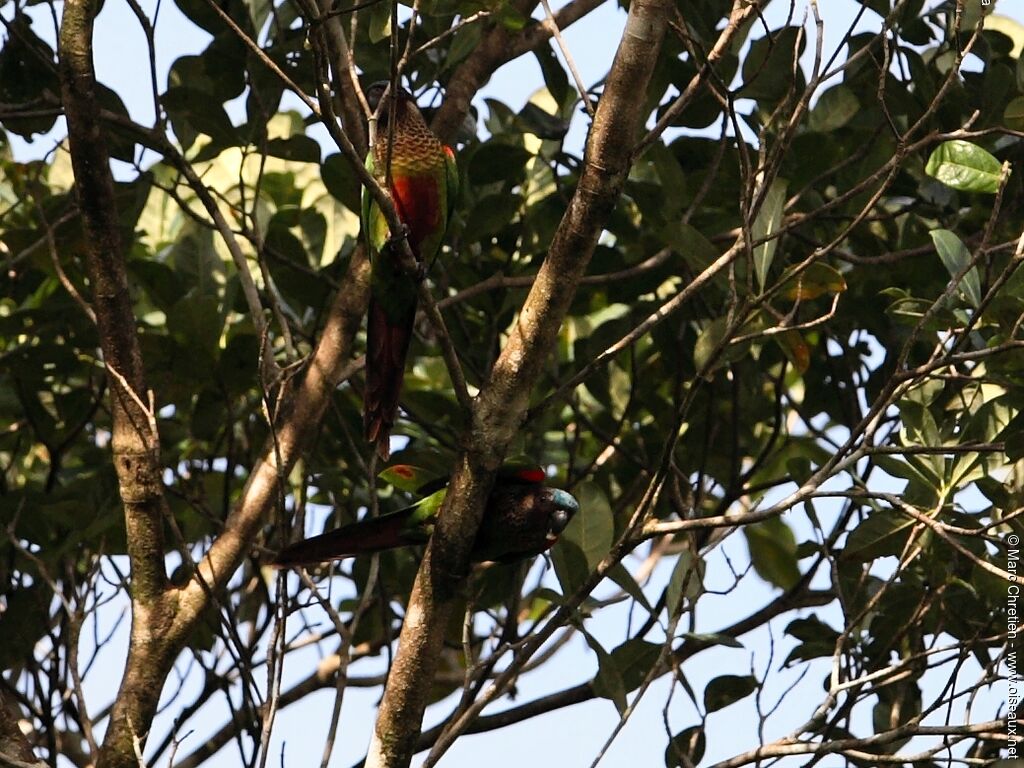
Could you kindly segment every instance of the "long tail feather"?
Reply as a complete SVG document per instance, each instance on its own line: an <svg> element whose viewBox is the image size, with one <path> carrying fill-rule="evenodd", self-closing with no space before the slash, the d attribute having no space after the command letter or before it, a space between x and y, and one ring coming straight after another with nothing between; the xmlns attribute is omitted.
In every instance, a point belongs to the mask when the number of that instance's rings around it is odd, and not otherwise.
<svg viewBox="0 0 1024 768"><path fill-rule="evenodd" d="M273 565L280 568L311 564L389 549L417 542L406 534L404 529L411 512L411 507L381 517L357 522L296 543L282 549L273 561Z"/></svg>
<svg viewBox="0 0 1024 768"><path fill-rule="evenodd" d="M416 304L405 309L402 323L396 323L389 319L387 311L371 297L368 313L367 340L366 385L364 392L364 427L366 439L375 445L380 457L386 461L389 457L389 437L396 418L405 370L405 363L412 335Z"/></svg>

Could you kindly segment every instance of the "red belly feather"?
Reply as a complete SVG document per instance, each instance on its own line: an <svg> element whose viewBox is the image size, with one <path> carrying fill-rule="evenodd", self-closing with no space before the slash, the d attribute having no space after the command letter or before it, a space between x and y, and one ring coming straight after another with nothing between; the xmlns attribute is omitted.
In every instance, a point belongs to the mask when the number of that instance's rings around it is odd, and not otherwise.
<svg viewBox="0 0 1024 768"><path fill-rule="evenodd" d="M432 176L395 176L392 180L392 193L395 200L399 217L409 229L410 237L410 245L414 254L418 260L422 260L421 247L424 240L437 233L440 226L440 206L438 184Z"/></svg>

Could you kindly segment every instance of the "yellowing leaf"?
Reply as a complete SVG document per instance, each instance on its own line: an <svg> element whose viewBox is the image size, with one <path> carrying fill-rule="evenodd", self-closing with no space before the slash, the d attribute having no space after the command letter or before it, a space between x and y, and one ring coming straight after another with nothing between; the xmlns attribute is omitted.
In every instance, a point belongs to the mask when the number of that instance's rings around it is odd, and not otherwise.
<svg viewBox="0 0 1024 768"><path fill-rule="evenodd" d="M800 374L804 374L808 370L810 362L810 351L801 333L795 330L789 330L773 336L783 352Z"/></svg>
<svg viewBox="0 0 1024 768"><path fill-rule="evenodd" d="M1005 35L1011 39L1013 43L1013 47L1010 54L1013 58L1019 58L1024 50L1024 25L1017 21L1004 15L996 14L992 14L985 19L985 29L999 32Z"/></svg>
<svg viewBox="0 0 1024 768"><path fill-rule="evenodd" d="M820 262L815 262L800 274L788 281L783 292L787 299L804 301L814 299L826 293L837 294L845 291L847 287L844 277L838 270L827 264Z"/></svg>

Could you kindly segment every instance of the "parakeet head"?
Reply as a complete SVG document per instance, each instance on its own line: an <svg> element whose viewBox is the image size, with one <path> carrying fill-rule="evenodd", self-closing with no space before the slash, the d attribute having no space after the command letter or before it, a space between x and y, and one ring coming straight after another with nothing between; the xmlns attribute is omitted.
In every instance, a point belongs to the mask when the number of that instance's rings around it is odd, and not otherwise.
<svg viewBox="0 0 1024 768"><path fill-rule="evenodd" d="M386 79L372 83L366 90L366 99L371 110L375 113L388 88L389 83ZM415 107L415 102L411 94L403 88L399 87L396 94L396 110L401 117L406 106L411 105ZM386 125L388 120L391 100L389 95L384 102L379 119L381 125Z"/></svg>
<svg viewBox="0 0 1024 768"><path fill-rule="evenodd" d="M549 489L544 491L552 508L548 521L547 540L554 543L565 529L573 517L579 510L578 501L570 494L562 489Z"/></svg>

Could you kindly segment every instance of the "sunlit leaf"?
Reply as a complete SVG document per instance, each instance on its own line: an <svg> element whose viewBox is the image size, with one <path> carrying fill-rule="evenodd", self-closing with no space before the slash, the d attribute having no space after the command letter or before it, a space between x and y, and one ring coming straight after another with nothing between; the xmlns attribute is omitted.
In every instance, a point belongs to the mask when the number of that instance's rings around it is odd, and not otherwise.
<svg viewBox="0 0 1024 768"><path fill-rule="evenodd" d="M926 172L948 186L961 191L995 193L998 188L1001 169L1001 165L997 159L985 150L975 144L961 140L955 140L942 143L931 153L926 166Z"/></svg>
<svg viewBox="0 0 1024 768"><path fill-rule="evenodd" d="M941 229L930 232L938 254L951 277L955 277L966 268L970 262L970 255L963 243L952 231ZM960 285L972 307L980 307L981 297L980 278L976 267L972 267L963 275Z"/></svg>
<svg viewBox="0 0 1024 768"><path fill-rule="evenodd" d="M777 236L782 217L788 183L785 179L775 179L765 194L763 205L751 227L751 236L755 242L767 238L771 238L754 248L754 262L759 288L764 291L768 272L772 264L779 241Z"/></svg>
<svg viewBox="0 0 1024 768"><path fill-rule="evenodd" d="M744 526L743 531L748 543L751 560L758 575L770 583L785 590L796 584L800 577L796 554L796 542L793 532L779 516L760 522Z"/></svg>

